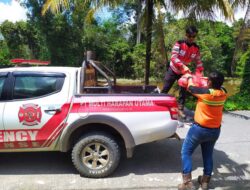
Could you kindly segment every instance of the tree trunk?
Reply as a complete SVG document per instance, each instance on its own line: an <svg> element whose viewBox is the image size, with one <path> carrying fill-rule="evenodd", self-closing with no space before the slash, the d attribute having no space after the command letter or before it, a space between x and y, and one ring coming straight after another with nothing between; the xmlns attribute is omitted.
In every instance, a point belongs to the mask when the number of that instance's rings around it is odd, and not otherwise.
<svg viewBox="0 0 250 190"><path fill-rule="evenodd" d="M159 48L161 55L161 64L165 66L167 65L167 59L168 61L167 55L165 43L164 30L163 31L164 23L164 18L161 12L160 11L160 7L158 7L158 21L157 23L158 27L157 27L159 38Z"/></svg>
<svg viewBox="0 0 250 190"><path fill-rule="evenodd" d="M136 44L140 44L141 42L141 18L142 4L141 0L138 0L137 15L137 31Z"/></svg>
<svg viewBox="0 0 250 190"><path fill-rule="evenodd" d="M146 3L147 18L146 19L146 55L145 72L145 78L144 85L148 85L149 84L150 70L151 51L152 37L152 31L153 13L153 0L147 0Z"/></svg>
<svg viewBox="0 0 250 190"><path fill-rule="evenodd" d="M250 1L249 1L246 13L245 15L243 24L241 28L240 29L240 30L236 43L233 57L231 65L231 76L235 76L236 65L237 57L237 53L240 48L241 50L242 44L241 46L242 42L242 38L244 34L244 30L247 28L249 28L249 23L248 23L250 20Z"/></svg>
<svg viewBox="0 0 250 190"><path fill-rule="evenodd" d="M248 94L249 96L250 92L250 84L249 86L250 82L250 52L248 55L248 59L246 61L244 69L244 72L241 85L240 88L240 92L244 92ZM244 28L242 29L246 30L249 30L250 28L250 0L249 2L245 18L244 19ZM248 45L249 47L249 44Z"/></svg>

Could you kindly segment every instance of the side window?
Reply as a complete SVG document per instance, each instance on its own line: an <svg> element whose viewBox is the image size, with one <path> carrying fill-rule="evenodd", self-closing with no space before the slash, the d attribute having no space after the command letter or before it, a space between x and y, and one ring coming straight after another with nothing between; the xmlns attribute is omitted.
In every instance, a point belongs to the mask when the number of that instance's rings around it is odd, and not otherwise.
<svg viewBox="0 0 250 190"><path fill-rule="evenodd" d="M61 90L63 82L61 81L65 78L46 76L16 76L15 81L13 96L14 99L31 98L45 95L57 92Z"/></svg>
<svg viewBox="0 0 250 190"><path fill-rule="evenodd" d="M2 93L5 79L7 78L5 77L0 77L0 100L2 100Z"/></svg>

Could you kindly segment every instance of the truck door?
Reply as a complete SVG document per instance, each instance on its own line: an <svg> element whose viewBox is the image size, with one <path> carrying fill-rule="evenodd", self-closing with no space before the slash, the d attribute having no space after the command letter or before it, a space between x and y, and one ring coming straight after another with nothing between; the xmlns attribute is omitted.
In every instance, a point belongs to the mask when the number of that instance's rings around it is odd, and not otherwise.
<svg viewBox="0 0 250 190"><path fill-rule="evenodd" d="M1 148L6 149L33 148L46 148L51 146L55 141L64 127L70 104L68 101L69 81L65 73L31 72L12 72L12 99L5 104L3 116L3 122L5 130L4 135L4 141Z"/></svg>
<svg viewBox="0 0 250 190"><path fill-rule="evenodd" d="M3 138L2 138L3 136L2 135L4 131L3 118L3 113L5 104L6 94L4 90L4 86L7 86L3 84L7 83L6 82L6 81L8 74L7 72L0 72L0 143L3 142Z"/></svg>

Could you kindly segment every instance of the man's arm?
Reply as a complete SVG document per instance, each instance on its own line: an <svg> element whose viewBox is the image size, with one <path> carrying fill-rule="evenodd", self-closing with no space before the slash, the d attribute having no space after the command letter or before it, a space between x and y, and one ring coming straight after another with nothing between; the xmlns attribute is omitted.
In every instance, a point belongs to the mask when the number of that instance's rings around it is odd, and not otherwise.
<svg viewBox="0 0 250 190"><path fill-rule="evenodd" d="M198 97L200 93L201 94L210 94L210 92L209 88L197 87L195 86L193 82L192 77L189 77L188 80L188 86L187 90L195 96Z"/></svg>
<svg viewBox="0 0 250 190"><path fill-rule="evenodd" d="M210 92L208 88L204 88L193 86L189 86L188 89L188 91L195 95L196 94L210 94Z"/></svg>

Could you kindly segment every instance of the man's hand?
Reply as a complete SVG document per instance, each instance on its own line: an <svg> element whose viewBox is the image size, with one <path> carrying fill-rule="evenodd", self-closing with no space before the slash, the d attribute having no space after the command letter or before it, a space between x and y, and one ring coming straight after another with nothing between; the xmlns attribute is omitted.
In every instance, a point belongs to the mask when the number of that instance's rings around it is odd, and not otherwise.
<svg viewBox="0 0 250 190"><path fill-rule="evenodd" d="M180 70L183 75L188 73L192 73L191 72L190 70L187 66L183 65Z"/></svg>
<svg viewBox="0 0 250 190"><path fill-rule="evenodd" d="M195 86L193 81L193 77L191 76L190 75L187 79L187 91L189 87L190 86Z"/></svg>
<svg viewBox="0 0 250 190"><path fill-rule="evenodd" d="M178 85L182 87L187 88L188 82L188 78L190 78L191 77L192 79L192 75L189 73L185 73L187 74L182 75L180 79L178 79Z"/></svg>

